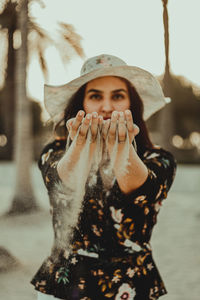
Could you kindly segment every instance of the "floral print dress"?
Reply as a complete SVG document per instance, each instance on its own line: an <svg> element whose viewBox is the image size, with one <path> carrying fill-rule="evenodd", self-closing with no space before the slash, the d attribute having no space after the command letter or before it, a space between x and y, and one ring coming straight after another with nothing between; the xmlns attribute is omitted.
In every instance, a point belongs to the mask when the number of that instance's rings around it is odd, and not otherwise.
<svg viewBox="0 0 200 300"><path fill-rule="evenodd" d="M62 184L57 172L57 163L65 152L66 140L55 140L44 148L39 161L39 166L49 195L54 233L54 243L52 247L51 255L47 257L31 281L37 291L49 294L61 299L72 300L104 300L108 299L123 300L141 300L156 299L167 293L166 289L153 259L150 241L153 228L157 221L157 216L163 201L166 197L174 178L176 164L172 155L168 152L158 147L151 149L146 149L141 158L148 168L148 177L143 185L136 190L128 194L124 194L120 189L116 179L110 190L104 190L100 174L95 188L87 186L83 202L83 209L79 217L78 225L74 229L70 255L66 254L66 249L59 246L60 239L64 240L65 230L62 225L67 207L61 202L56 201L53 191L56 184Z"/></svg>

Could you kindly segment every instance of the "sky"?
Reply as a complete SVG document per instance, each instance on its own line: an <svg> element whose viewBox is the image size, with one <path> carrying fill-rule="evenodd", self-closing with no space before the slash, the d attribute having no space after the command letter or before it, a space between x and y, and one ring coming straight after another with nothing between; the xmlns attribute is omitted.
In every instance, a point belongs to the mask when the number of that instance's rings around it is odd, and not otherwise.
<svg viewBox="0 0 200 300"><path fill-rule="evenodd" d="M36 18L40 25L49 32L52 37L56 36L57 21L60 21L71 24L75 27L76 32L81 35L83 39L81 44L87 58L104 53L115 55L123 59L129 65L134 65L145 69L157 76L161 75L164 71L165 58L164 51L163 18L162 17L163 9L161 0L103 0L99 1L93 0L45 0L46 8L42 9L37 2L32 8L32 13ZM172 73L184 76L195 84L200 85L200 20L199 16L200 8L200 0L168 0L170 42L170 60ZM47 83L53 85L58 85L63 84L79 76L81 67L84 61L76 56L72 57L71 61L68 65L64 66L59 58L58 54L53 47L49 47L46 52L46 56L49 66L49 77ZM28 72L28 89L30 94L38 100L43 101L43 90L44 80L38 65L37 61L33 59Z"/></svg>

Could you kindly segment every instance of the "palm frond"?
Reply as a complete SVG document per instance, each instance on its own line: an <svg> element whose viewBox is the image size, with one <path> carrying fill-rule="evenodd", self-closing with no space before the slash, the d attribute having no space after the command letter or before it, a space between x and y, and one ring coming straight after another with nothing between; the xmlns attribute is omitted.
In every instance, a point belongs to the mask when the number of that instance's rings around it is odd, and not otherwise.
<svg viewBox="0 0 200 300"><path fill-rule="evenodd" d="M64 23L63 22L59 22L59 29L58 29L61 36L61 39L66 40L69 44L81 58L84 58L85 56L83 49L81 45L81 43L82 37L78 34L75 31L75 29L73 25Z"/></svg>
<svg viewBox="0 0 200 300"><path fill-rule="evenodd" d="M59 27L57 37L51 38L48 32L39 25L36 20L31 14L31 6L33 2L38 2L44 9L45 5L43 0L29 0L28 26L28 64L32 56L36 54L38 58L44 77L47 78L48 70L46 61L45 56L45 50L50 46L55 46L64 64L68 63L75 54L84 59L85 55L81 43L82 37L78 34L76 32L74 28L71 24L67 24L62 22L58 23ZM23 0L0 0L0 31L4 28L8 28L9 29L12 24L11 22L16 14L20 9Z"/></svg>
<svg viewBox="0 0 200 300"><path fill-rule="evenodd" d="M45 52L46 48L54 43L54 42L46 31L38 25L34 18L30 17L29 20L29 25L28 44L28 54L29 52L28 58L29 62L32 55L35 54L38 56L39 62L40 65L45 79L47 79L48 74L48 70L46 61L45 56Z"/></svg>
<svg viewBox="0 0 200 300"><path fill-rule="evenodd" d="M59 42L54 41L54 43L55 47L58 52L61 59L64 65L67 63L69 63L73 55L74 54L72 49L68 43L66 42L68 41L57 41Z"/></svg>
<svg viewBox="0 0 200 300"><path fill-rule="evenodd" d="M45 8L46 6L42 0L29 0L29 1L32 5L32 2L38 2L38 4L42 7L40 8Z"/></svg>
<svg viewBox="0 0 200 300"><path fill-rule="evenodd" d="M35 18L33 17L29 17L29 21L28 25L29 31L30 32L34 31L37 35L39 38L44 40L48 43L53 43L53 41L50 37L46 30L44 29L37 23Z"/></svg>
<svg viewBox="0 0 200 300"><path fill-rule="evenodd" d="M48 79L48 71L47 64L45 58L43 49L38 49L39 64L40 64L44 77L47 82Z"/></svg>

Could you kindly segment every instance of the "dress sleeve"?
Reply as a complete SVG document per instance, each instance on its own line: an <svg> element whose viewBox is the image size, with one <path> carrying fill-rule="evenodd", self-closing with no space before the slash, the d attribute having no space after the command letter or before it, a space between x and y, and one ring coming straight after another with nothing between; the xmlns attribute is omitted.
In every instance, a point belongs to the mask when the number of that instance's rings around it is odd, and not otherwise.
<svg viewBox="0 0 200 300"><path fill-rule="evenodd" d="M119 201L121 200L130 202L130 200L136 202L154 203L159 202L166 198L169 190L173 182L175 176L176 166L176 161L171 153L161 148L156 148L154 149L150 149L146 150L144 154L142 159L144 163L148 169L148 176L145 182L136 190L128 194L124 194L120 189L116 179L116 181L112 189Z"/></svg>
<svg viewBox="0 0 200 300"><path fill-rule="evenodd" d="M53 189L56 183L61 183L61 180L58 174L57 169L57 165L59 161L64 154L65 152L65 148L63 142L59 141L60 140L55 140L55 141L46 145L41 154L38 163L39 168L41 171L43 179L49 193Z"/></svg>

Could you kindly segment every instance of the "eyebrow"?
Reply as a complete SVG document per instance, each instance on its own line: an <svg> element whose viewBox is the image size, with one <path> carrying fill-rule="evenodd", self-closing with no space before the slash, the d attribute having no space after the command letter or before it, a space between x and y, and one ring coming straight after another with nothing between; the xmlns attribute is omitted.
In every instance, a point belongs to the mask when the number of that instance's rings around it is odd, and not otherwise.
<svg viewBox="0 0 200 300"><path fill-rule="evenodd" d="M91 89L87 91L87 93L94 92L98 93L102 93L102 91L95 89Z"/></svg>
<svg viewBox="0 0 200 300"><path fill-rule="evenodd" d="M118 89L111 92L114 93L123 92L127 93L128 92L124 89Z"/></svg>
<svg viewBox="0 0 200 300"><path fill-rule="evenodd" d="M103 93L103 91L95 89L91 89L86 92L88 93L94 92L99 93ZM118 90L113 90L112 93L125 92L126 93L128 92L124 89L116 89Z"/></svg>

